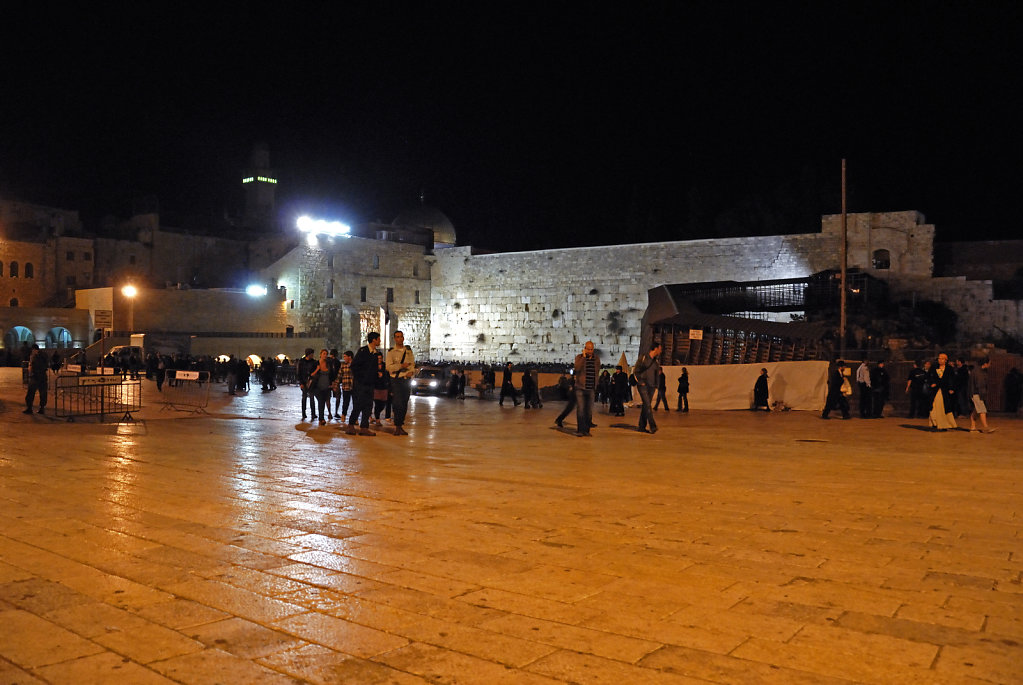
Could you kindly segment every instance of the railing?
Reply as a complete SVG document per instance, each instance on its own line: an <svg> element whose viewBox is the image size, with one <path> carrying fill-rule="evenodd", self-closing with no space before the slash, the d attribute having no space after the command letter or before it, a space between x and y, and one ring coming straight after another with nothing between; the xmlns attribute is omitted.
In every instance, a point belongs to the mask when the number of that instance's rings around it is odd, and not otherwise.
<svg viewBox="0 0 1023 685"><path fill-rule="evenodd" d="M206 371L188 371L171 369L166 371L166 381L157 396L156 402L164 405L160 411L169 409L181 411L189 411L197 413L206 413L210 395L210 373Z"/></svg>
<svg viewBox="0 0 1023 685"><path fill-rule="evenodd" d="M62 371L54 380L54 411L56 417L72 421L76 418L90 416L98 416L100 421L104 421L107 415L121 415L118 422L133 421L132 413L141 410L141 382L137 380L126 380L115 374L93 375L81 375L75 372Z"/></svg>

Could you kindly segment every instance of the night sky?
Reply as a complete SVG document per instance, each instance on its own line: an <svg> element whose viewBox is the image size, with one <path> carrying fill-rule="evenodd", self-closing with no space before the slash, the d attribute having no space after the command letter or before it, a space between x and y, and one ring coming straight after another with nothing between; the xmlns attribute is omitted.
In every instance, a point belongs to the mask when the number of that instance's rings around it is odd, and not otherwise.
<svg viewBox="0 0 1023 685"><path fill-rule="evenodd" d="M840 212L840 163L848 158L849 211L920 210L945 240L1018 238L1022 143L1020 93L1021 9L1002 2L766 3L758 9L727 3L566 4L520 3L337 3L296 11L287 2L259 11L233 2L231 10L156 4L130 12L94 6L60 15L54 6L32 15L13 9L0 30L0 192L80 211L93 230L103 214L128 215L134 198L156 195L166 225L201 225L238 209L241 172L254 142L267 142L278 179L278 203L287 218L308 212L348 221L392 220L401 210L418 205L420 193L453 220L461 243L502 250L815 231L821 214Z"/></svg>

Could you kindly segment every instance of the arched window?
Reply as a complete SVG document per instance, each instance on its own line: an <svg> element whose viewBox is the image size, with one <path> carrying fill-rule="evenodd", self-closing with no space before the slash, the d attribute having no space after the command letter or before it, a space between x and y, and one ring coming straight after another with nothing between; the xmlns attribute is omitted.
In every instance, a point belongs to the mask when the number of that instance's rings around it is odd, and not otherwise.
<svg viewBox="0 0 1023 685"><path fill-rule="evenodd" d="M23 326L14 326L4 334L4 342L5 348L13 351L22 348L26 348L35 342L33 331Z"/></svg>
<svg viewBox="0 0 1023 685"><path fill-rule="evenodd" d="M4 263L0 262L0 276L3 276L3 264Z"/></svg>
<svg viewBox="0 0 1023 685"><path fill-rule="evenodd" d="M18 262L12 261L9 268L10 278L18 278L19 268Z"/></svg>
<svg viewBox="0 0 1023 685"><path fill-rule="evenodd" d="M34 269L33 264L29 262L25 264L24 273L25 271L25 278L34 278Z"/></svg>
<svg viewBox="0 0 1023 685"><path fill-rule="evenodd" d="M10 307L14 308L19 306L19 302L17 297L10 299L9 304Z"/></svg>
<svg viewBox="0 0 1023 685"><path fill-rule="evenodd" d="M878 249L873 252L872 264L874 269L885 270L890 269L891 261L889 249Z"/></svg>
<svg viewBox="0 0 1023 685"><path fill-rule="evenodd" d="M70 332L66 328L60 327L54 327L46 334L46 348L69 348L72 344L72 340Z"/></svg>

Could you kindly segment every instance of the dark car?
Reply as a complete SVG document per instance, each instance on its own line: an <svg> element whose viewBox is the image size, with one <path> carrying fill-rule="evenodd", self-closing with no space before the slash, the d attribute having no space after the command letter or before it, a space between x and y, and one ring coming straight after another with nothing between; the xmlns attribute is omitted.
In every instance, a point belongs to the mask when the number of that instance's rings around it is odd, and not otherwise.
<svg viewBox="0 0 1023 685"><path fill-rule="evenodd" d="M445 375L443 370L438 368L420 368L411 381L411 390L412 394L434 394L439 395L444 393L445 389Z"/></svg>

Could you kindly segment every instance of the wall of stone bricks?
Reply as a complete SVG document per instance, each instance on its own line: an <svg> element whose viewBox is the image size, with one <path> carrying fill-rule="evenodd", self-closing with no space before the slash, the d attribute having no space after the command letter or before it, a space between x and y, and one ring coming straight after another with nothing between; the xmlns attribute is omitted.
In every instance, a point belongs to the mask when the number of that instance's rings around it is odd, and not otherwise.
<svg viewBox="0 0 1023 685"><path fill-rule="evenodd" d="M849 268L860 268L880 277L893 274L901 277L929 277L933 272L933 258L934 226L926 223L925 216L915 211L860 213L847 215L847 264ZM830 237L841 245L841 215L824 215L822 219L822 235ZM891 258L891 267L883 272L873 268L873 254L881 249L888 250ZM841 264L838 258L833 268Z"/></svg>
<svg viewBox="0 0 1023 685"><path fill-rule="evenodd" d="M242 292L212 290L140 289L131 306L118 288L113 288L114 329L129 330L129 312L133 321L133 330L140 332L214 332L237 333L266 332L285 333L288 319L284 303L273 291L265 297L253 298Z"/></svg>
<svg viewBox="0 0 1023 685"><path fill-rule="evenodd" d="M261 272L266 281L284 289L289 317L296 330L323 337L334 347L354 350L365 343L365 336L371 329L383 333L379 324L381 310L389 310L400 325L406 328L408 343L423 351L429 350L430 340L429 311L431 299L431 269L422 246L354 237L321 240L316 246L299 246ZM393 302L387 302L387 288L393 290ZM365 302L362 298L363 287L366 292Z"/></svg>
<svg viewBox="0 0 1023 685"><path fill-rule="evenodd" d="M964 277L941 277L936 278L910 278L898 280L891 284L891 293L894 297L912 300L926 299L943 303L958 315L957 333L960 341L970 342L995 340L1007 335L1023 341L1023 300L994 300L991 281L968 280Z"/></svg>
<svg viewBox="0 0 1023 685"><path fill-rule="evenodd" d="M604 358L616 360L624 353L631 361L639 354L642 319L649 289L666 284L727 280L746 281L803 277L822 270L841 268L841 215L823 216L821 233L612 246L495 254L476 254L468 247L437 250L433 272L431 356L437 360L501 362L508 360L564 362L574 357L585 340L592 339ZM961 312L961 329L968 334L990 330L994 321L1020 332L1019 303L991 302L990 287L959 281L951 283L932 282L934 229L918 211L847 214L847 264L888 281L896 291L903 282ZM886 250L891 263L888 269L875 269L874 256L880 250Z"/></svg>
<svg viewBox="0 0 1023 685"><path fill-rule="evenodd" d="M54 292L56 280L53 262L51 244L0 240L0 261L2 268L0 275L0 306L9 306L15 299L18 307L42 307ZM29 278L25 276L26 264L32 264L33 277ZM12 263L17 263L18 277L12 276Z"/></svg>
<svg viewBox="0 0 1023 685"><path fill-rule="evenodd" d="M824 234L797 235L658 243L481 255L473 255L471 248L438 249L433 270L432 299L431 356L439 360L499 362L509 360L564 362L575 357L585 340L592 340L604 358L617 360L623 353L633 361L639 352L641 321L647 305L647 290L662 284L724 280L750 280L800 277L831 267L838 261L839 242L832 236Z"/></svg>

